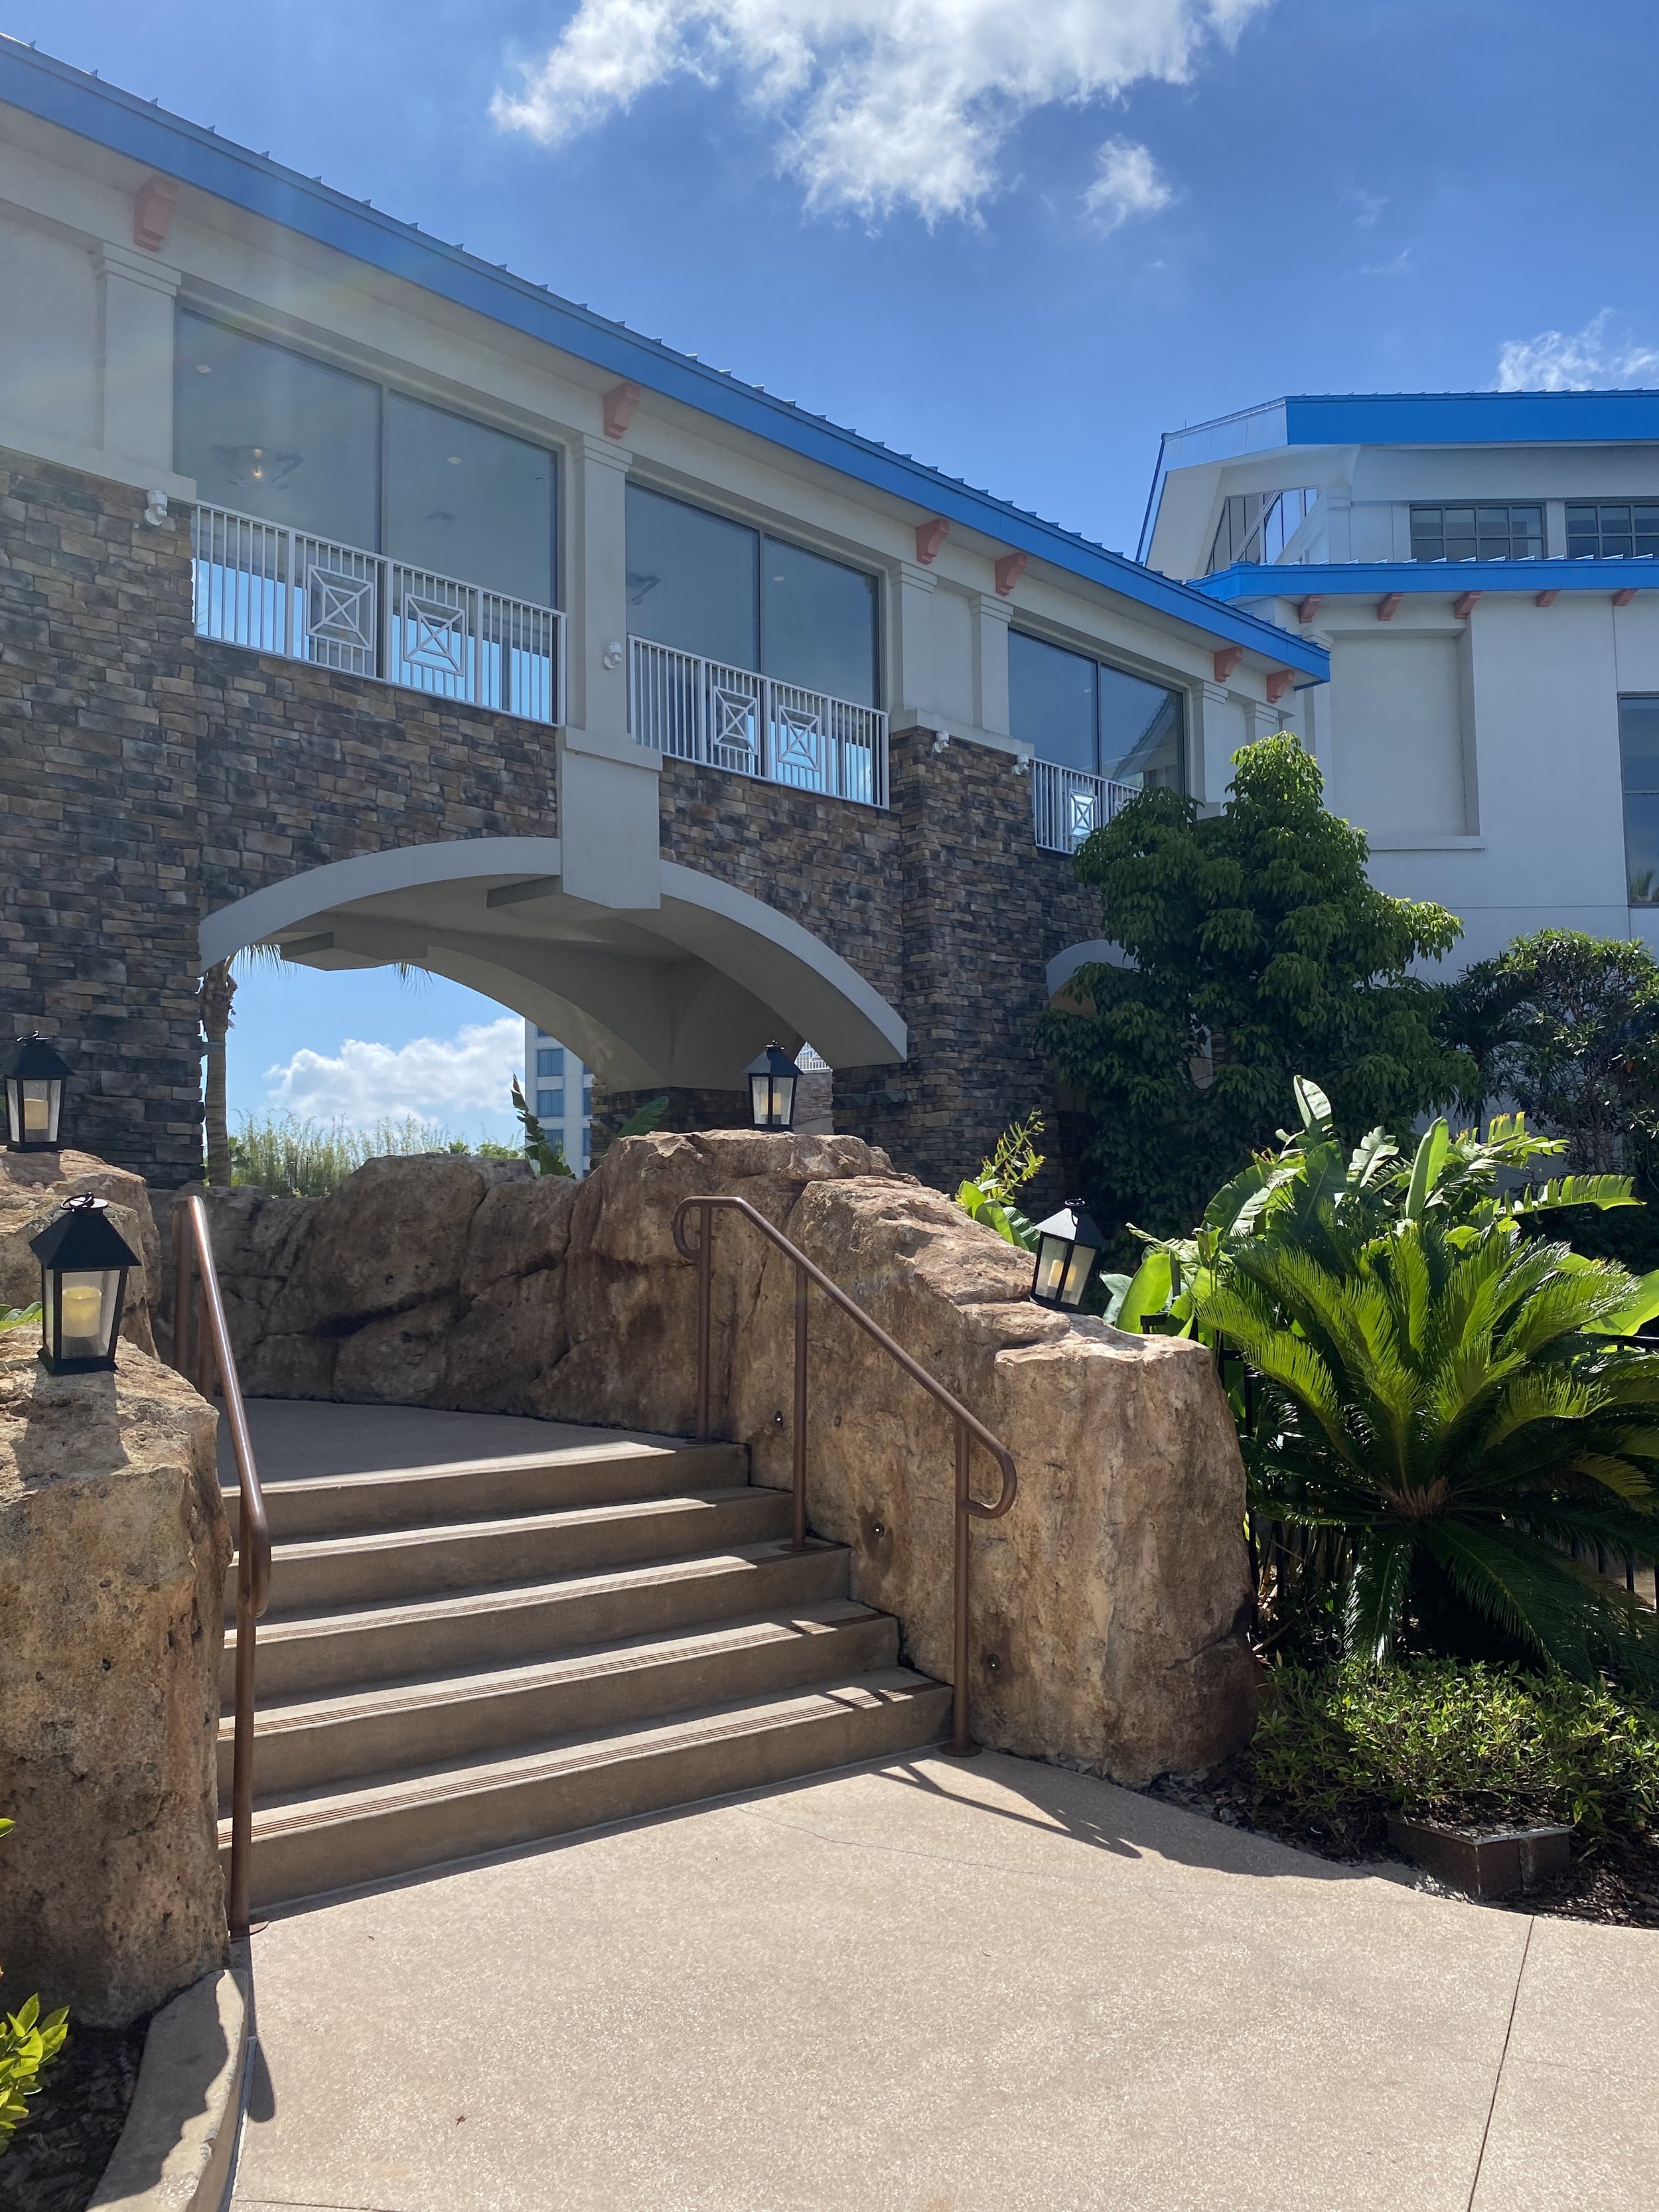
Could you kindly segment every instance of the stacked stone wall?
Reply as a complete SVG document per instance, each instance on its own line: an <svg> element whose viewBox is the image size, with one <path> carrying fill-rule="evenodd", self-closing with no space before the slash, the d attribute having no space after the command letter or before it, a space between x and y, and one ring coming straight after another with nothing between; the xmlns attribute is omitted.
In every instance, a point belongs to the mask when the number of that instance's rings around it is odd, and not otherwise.
<svg viewBox="0 0 1659 2212"><path fill-rule="evenodd" d="M198 927L205 915L258 889L351 855L463 837L557 835L556 738L544 726L196 637L188 514L147 521L143 493L0 451L0 1024L49 1031L76 1071L71 1094L73 1140L168 1187L197 1175L201 1158ZM1051 1085L1030 1039L1051 955L1096 927L1066 859L1034 848L1029 781L1006 751L915 729L892 738L890 808L875 809L670 759L660 777L664 856L737 886L811 931L897 1008L910 1029L908 1064L836 1072L836 1126L884 1146L904 1170L951 1188L1016 1116L1038 1106L1055 1127ZM743 1120L742 1092L675 1092L665 1126L692 1129ZM598 1093L596 1137L649 1095Z"/></svg>

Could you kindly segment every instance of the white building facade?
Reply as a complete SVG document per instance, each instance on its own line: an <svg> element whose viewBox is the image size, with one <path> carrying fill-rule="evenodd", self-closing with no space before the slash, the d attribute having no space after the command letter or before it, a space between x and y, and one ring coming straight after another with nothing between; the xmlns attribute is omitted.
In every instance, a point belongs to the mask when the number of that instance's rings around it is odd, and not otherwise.
<svg viewBox="0 0 1659 2212"><path fill-rule="evenodd" d="M530 1109L549 1137L558 1140L567 1165L578 1178L586 1174L592 1158L591 1124L593 1076L574 1053L532 1022L526 1021L525 1037L526 1071L524 1090Z"/></svg>
<svg viewBox="0 0 1659 2212"><path fill-rule="evenodd" d="M1330 651L1330 684L1297 694L1289 717L1322 763L1330 805L1368 833L1373 879L1389 891L1443 902L1466 927L1455 963L1487 957L1515 936L1551 925L1659 943L1659 392L1293 397L1164 437L1142 536L1142 556L1218 598L1282 622Z"/></svg>

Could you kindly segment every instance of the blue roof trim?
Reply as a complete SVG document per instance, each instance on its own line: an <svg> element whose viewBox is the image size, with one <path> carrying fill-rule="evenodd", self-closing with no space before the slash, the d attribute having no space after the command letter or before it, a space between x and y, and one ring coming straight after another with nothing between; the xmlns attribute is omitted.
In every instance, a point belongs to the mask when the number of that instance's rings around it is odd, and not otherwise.
<svg viewBox="0 0 1659 2212"><path fill-rule="evenodd" d="M943 474L580 307L8 37L0 34L0 100L552 346L836 471L975 530L1215 638L1224 639L1321 682L1328 677L1328 655L1272 623L1217 604L1188 586Z"/></svg>
<svg viewBox="0 0 1659 2212"><path fill-rule="evenodd" d="M1338 444L1437 445L1659 441L1659 391L1583 391L1555 392L1295 396L1285 398L1286 443L1292 446Z"/></svg>
<svg viewBox="0 0 1659 2212"><path fill-rule="evenodd" d="M1524 561L1316 564L1238 564L1200 580L1193 588L1221 602L1347 595L1455 596L1470 590L1486 593L1535 593L1541 591L1609 593L1619 590L1659 591L1659 558L1643 556L1626 559L1542 559Z"/></svg>

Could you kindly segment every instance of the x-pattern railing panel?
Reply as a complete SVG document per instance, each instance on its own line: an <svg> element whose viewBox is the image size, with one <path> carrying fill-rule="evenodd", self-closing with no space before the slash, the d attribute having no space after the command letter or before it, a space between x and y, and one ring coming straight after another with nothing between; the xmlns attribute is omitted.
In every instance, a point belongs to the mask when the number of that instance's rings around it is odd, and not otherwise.
<svg viewBox="0 0 1659 2212"><path fill-rule="evenodd" d="M887 720L881 710L837 699L641 638L629 640L629 728L637 742L670 756L869 805L885 806L887 797Z"/></svg>

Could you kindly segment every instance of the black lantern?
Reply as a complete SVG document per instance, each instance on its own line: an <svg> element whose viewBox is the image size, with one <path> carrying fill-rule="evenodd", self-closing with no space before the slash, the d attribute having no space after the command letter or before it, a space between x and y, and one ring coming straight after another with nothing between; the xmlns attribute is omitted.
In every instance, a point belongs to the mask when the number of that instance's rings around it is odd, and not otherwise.
<svg viewBox="0 0 1659 2212"><path fill-rule="evenodd" d="M753 1124L759 1129L787 1130L792 1127L799 1069L794 1060L774 1042L743 1071L750 1083Z"/></svg>
<svg viewBox="0 0 1659 2212"><path fill-rule="evenodd" d="M1079 1308L1093 1267L1105 1240L1080 1201L1066 1200L1060 1211L1036 1226L1038 1242L1031 1296L1034 1301L1047 1307L1074 1311Z"/></svg>
<svg viewBox="0 0 1659 2212"><path fill-rule="evenodd" d="M8 1149L14 1152L46 1151L58 1149L64 1084L71 1071L43 1036L38 1034L19 1041L11 1069L5 1078Z"/></svg>
<svg viewBox="0 0 1659 2212"><path fill-rule="evenodd" d="M107 1200L89 1194L71 1198L30 1242L42 1270L42 1362L53 1375L113 1370L128 1271L138 1260L109 1218Z"/></svg>

